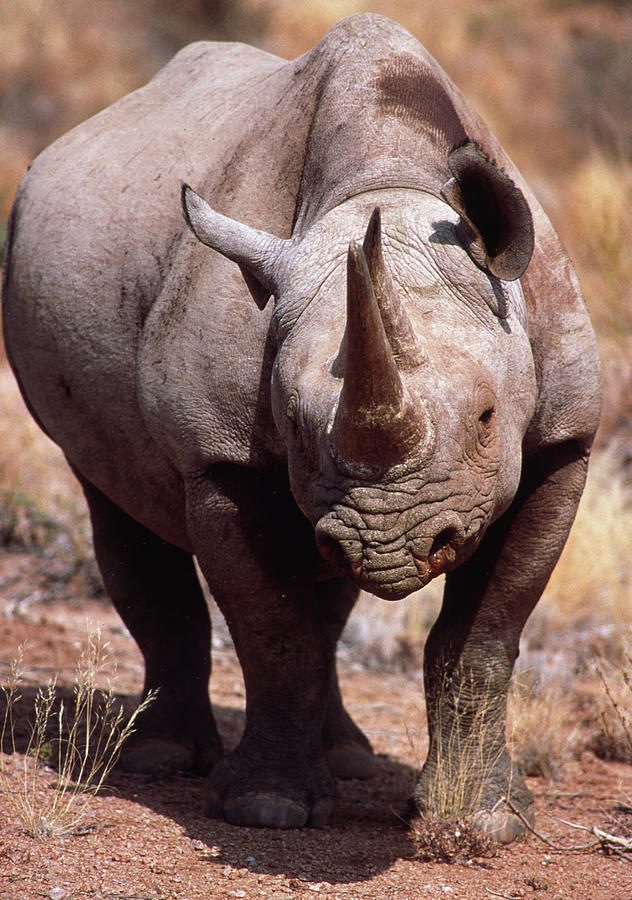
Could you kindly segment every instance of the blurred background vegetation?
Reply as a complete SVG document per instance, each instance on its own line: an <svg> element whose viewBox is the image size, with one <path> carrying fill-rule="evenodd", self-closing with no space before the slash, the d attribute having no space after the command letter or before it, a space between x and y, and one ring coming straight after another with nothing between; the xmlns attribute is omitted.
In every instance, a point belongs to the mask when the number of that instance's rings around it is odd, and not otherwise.
<svg viewBox="0 0 632 900"><path fill-rule="evenodd" d="M557 228L577 268L598 336L604 368L605 404L593 470L574 533L531 630L532 657L550 626L606 628L606 640L615 640L613 626L632 622L630 558L632 547L631 473L632 467L632 4L629 0L423 0L310 0L179 0L0 0L0 239L19 178L36 154L65 131L148 80L183 45L194 40L240 40L290 59L311 48L334 22L359 11L380 12L400 22L422 41L484 117L528 179ZM86 526L82 499L59 454L28 419L4 360L0 362L0 544L45 549L55 543L55 559L67 554L66 573L85 572L89 552ZM370 605L354 626L366 645L373 635L376 656L392 656L390 641L402 652L421 641L437 602L435 590L427 604Z"/></svg>

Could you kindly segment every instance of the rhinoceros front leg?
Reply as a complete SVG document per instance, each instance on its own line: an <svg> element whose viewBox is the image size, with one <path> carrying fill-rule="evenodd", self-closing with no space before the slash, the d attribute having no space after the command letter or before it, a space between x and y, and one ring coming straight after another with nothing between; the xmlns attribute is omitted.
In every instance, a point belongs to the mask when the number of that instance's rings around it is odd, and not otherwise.
<svg viewBox="0 0 632 900"><path fill-rule="evenodd" d="M421 814L473 814L479 826L502 841L510 841L525 830L524 823L511 807L518 810L528 821L533 817L532 798L509 756L505 743L506 698L522 629L541 594L565 543L584 484L588 453L575 443L548 449L526 462L520 489L511 509L491 528L473 558L447 576L443 607L426 644L424 670L430 749L414 796Z"/></svg>
<svg viewBox="0 0 632 900"><path fill-rule="evenodd" d="M336 630L329 625L330 607L314 584L319 564L311 527L296 507L284 479L268 478L258 472L226 465L214 467L209 476L190 483L187 489L188 528L209 587L229 626L243 671L246 690L246 726L239 745L219 762L211 774L209 813L240 825L287 827L325 824L337 794L323 749L323 728L332 684Z"/></svg>
<svg viewBox="0 0 632 900"><path fill-rule="evenodd" d="M120 615L142 652L145 664L144 697L150 690L157 690L157 696L136 721L135 729L122 752L121 765L128 771L141 772L188 769L204 775L222 754L222 746L209 701L208 685L211 668L210 652L211 636L210 618L191 555L164 541L129 516L76 472L81 481L91 514L95 552L106 590Z"/></svg>

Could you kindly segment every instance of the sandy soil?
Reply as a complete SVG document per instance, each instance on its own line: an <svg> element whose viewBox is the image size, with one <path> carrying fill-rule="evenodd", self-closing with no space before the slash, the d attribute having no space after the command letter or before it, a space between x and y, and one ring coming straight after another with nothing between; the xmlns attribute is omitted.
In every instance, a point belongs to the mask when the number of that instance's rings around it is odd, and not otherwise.
<svg viewBox="0 0 632 900"><path fill-rule="evenodd" d="M35 692L56 673L60 691L69 697L79 650L85 644L87 630L98 622L112 649L110 674L116 694L129 703L140 690L142 676L139 653L113 611L103 601L80 598L50 601L33 558L8 551L0 561L0 681L5 684L19 646L27 641L16 730L16 752L5 753L0 781L0 900L78 900L82 898L129 900L198 900L212 898L351 898L456 898L483 900L494 897L554 900L630 900L632 896L632 858L601 851L560 851L533 836L484 857L451 864L420 861L414 837L400 817L425 751L425 726L418 674L381 673L365 669L350 658L341 662L343 690L348 707L379 753L379 776L370 782L340 782L340 800L333 824L321 830L303 829L293 832L235 827L204 817L204 780L178 776L155 779L112 773L106 790L88 801L87 816L75 832L38 841L24 834L16 818L14 806ZM537 827L557 845L574 846L590 843L592 836L564 822L631 834L632 769L599 759L588 751L565 768L562 780L552 785L541 779L528 779L536 798ZM236 744L243 724L244 691L239 666L221 627L214 641L214 670L211 688L220 729L228 746Z"/></svg>

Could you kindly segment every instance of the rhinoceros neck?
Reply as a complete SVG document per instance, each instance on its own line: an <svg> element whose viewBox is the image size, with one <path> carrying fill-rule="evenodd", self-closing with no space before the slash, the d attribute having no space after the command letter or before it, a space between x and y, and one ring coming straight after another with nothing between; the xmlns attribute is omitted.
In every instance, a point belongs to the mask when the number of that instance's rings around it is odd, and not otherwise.
<svg viewBox="0 0 632 900"><path fill-rule="evenodd" d="M325 67L319 81L318 100L311 123L298 193L294 233L304 230L319 216L353 196L379 188L409 188L425 190L438 196L442 185L451 177L446 163L449 151L477 132L477 120L465 124L461 96L419 43L392 23L379 17L362 17L345 22L344 42L336 38L336 30L311 53ZM361 42L363 52L353 53L354 44Z"/></svg>

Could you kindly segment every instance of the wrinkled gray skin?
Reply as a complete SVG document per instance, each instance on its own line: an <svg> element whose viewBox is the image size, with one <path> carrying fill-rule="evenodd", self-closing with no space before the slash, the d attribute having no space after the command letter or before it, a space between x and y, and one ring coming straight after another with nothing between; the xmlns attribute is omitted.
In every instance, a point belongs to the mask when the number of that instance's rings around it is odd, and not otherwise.
<svg viewBox="0 0 632 900"><path fill-rule="evenodd" d="M327 822L336 794L333 775L367 777L375 768L369 743L343 709L335 673L335 645L360 587L387 599L399 599L447 571L444 605L424 651L430 749L414 798L423 813L436 808L444 780L468 773L462 809L490 832L508 841L525 827L503 798L529 818L532 800L503 747L506 692L523 627L563 547L581 493L600 404L599 369L593 336L572 268L546 217L496 140L420 44L398 26L376 15L359 15L340 23L310 52L291 63L239 44L196 44L186 48L148 84L60 139L36 160L18 190L12 219L4 291L4 332L12 365L34 416L66 455L83 486L92 516L96 554L108 592L145 656L147 689L161 688L122 760L130 771L173 766L211 772L209 812L239 824L290 827ZM246 732L235 751L224 756L208 700L210 624L192 561L194 555L231 629L248 689ZM177 197L183 180L196 188L184 190L186 223Z"/></svg>

